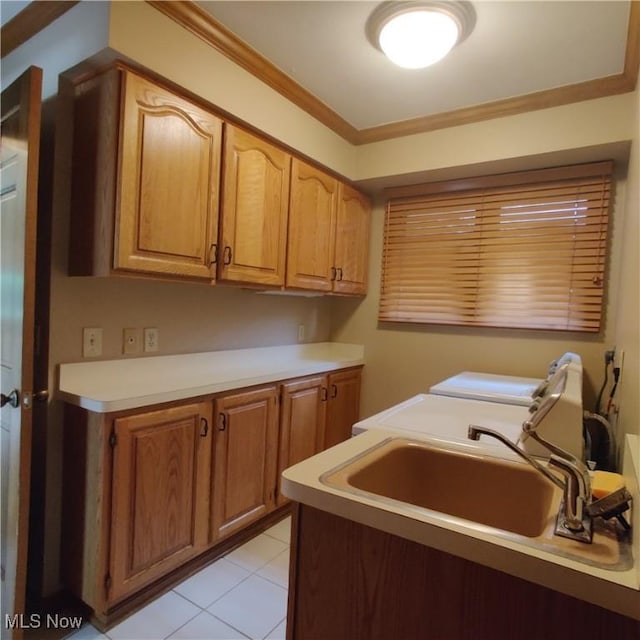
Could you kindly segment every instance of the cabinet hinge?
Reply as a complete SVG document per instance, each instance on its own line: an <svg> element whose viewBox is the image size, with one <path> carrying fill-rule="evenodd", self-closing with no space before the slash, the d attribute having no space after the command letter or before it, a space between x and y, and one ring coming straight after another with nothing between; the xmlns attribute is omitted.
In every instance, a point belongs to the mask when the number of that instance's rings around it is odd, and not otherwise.
<svg viewBox="0 0 640 640"><path fill-rule="evenodd" d="M113 449L116 445L117 441L115 430L112 430L109 439L109 444Z"/></svg>
<svg viewBox="0 0 640 640"><path fill-rule="evenodd" d="M107 593L107 595L110 590L112 585L112 579L110 573L107 573L105 577L104 582L105 589Z"/></svg>

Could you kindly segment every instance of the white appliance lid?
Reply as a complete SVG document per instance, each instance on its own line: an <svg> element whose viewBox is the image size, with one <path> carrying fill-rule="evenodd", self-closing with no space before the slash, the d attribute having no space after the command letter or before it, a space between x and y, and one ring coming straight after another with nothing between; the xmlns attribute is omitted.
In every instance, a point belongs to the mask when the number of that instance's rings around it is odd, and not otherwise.
<svg viewBox="0 0 640 640"><path fill-rule="evenodd" d="M545 380L539 379L465 371L460 373L432 386L429 390L431 394L461 398L465 398L509 404L526 405L530 404L534 393Z"/></svg>

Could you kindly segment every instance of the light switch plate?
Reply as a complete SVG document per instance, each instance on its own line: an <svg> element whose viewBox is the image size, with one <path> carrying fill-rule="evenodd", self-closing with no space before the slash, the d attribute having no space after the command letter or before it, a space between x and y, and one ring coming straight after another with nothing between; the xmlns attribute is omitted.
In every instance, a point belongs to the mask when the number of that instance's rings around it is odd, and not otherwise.
<svg viewBox="0 0 640 640"><path fill-rule="evenodd" d="M102 355L102 328L83 328L83 347L82 354L84 358L93 357L98 357Z"/></svg>

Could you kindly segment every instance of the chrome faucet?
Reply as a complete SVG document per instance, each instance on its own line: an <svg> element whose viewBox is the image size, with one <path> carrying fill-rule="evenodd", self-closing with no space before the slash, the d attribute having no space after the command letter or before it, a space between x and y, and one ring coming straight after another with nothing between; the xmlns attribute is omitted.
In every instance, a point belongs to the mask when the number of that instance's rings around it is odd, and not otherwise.
<svg viewBox="0 0 640 640"><path fill-rule="evenodd" d="M468 432L468 438L477 442L482 434L487 435L498 440L522 458L554 484L563 490L563 500L559 511L554 534L590 543L592 539L591 517L585 511L591 500L591 493L589 477L586 467L570 454L546 441L535 434L538 441L545 446L549 445L553 452L549 459L549 466L555 469L564 476L564 481L557 477L535 459L520 448L502 434L492 429L476 425L469 425Z"/></svg>
<svg viewBox="0 0 640 640"><path fill-rule="evenodd" d="M515 443L511 441L502 434L494 430L477 425L469 425L468 432L468 438L475 441L479 441L480 435L488 435L498 440L522 458L553 483L560 488L564 489L564 482L545 468L534 458L518 447Z"/></svg>

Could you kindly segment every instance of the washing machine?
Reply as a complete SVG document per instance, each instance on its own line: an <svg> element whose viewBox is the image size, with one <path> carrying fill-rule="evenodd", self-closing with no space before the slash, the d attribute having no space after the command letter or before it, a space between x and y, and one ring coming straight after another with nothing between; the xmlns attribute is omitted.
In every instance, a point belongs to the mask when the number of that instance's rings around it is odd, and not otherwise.
<svg viewBox="0 0 640 640"><path fill-rule="evenodd" d="M549 380L560 367L568 365L582 381L582 365L580 356L569 351L550 364L545 378L531 378L476 372L463 371L432 386L429 390L430 394L435 395L476 400L513 405L528 406L537 398L543 397L547 391Z"/></svg>
<svg viewBox="0 0 640 640"><path fill-rule="evenodd" d="M545 409L538 414L543 416L536 430L540 436L574 455L581 460L584 456L584 448L582 422L582 368L572 359L566 359L562 364L553 367L553 373L545 382L535 399L530 399L526 405L497 401L498 396L492 396L492 400L434 394L420 394L355 424L352 429L352 435L356 436L366 430L375 428L410 436L421 436L444 441L469 443L467 436L469 425L473 424L490 428L498 431L532 455L549 457L550 451L524 433L523 425L532 419L536 409ZM496 440L484 437L481 441L484 447L505 447Z"/></svg>

